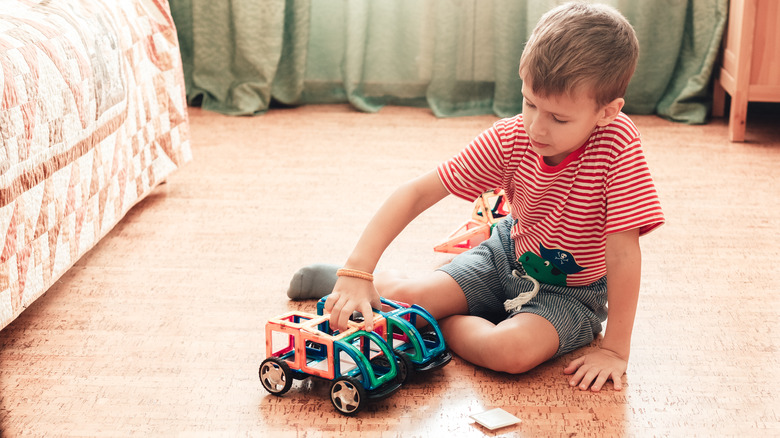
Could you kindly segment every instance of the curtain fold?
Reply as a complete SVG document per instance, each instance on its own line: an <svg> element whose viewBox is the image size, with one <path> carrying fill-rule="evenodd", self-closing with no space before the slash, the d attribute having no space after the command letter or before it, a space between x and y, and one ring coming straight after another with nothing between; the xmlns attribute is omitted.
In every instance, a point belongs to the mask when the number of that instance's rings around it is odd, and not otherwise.
<svg viewBox="0 0 780 438"><path fill-rule="evenodd" d="M526 39L542 14L562 1L474 0L255 0L170 0L171 10L179 32L188 101L211 111L234 115L250 115L264 113L274 100L287 105L348 102L360 111L374 112L386 104L428 106L439 118L492 113L505 118L521 111L521 82L517 74L518 64ZM603 0L621 10L636 29L641 49L639 65L627 92L625 112L636 114L657 114L672 120L688 123L705 123L710 104L710 80L726 20L728 0L665 0L649 2L630 0Z"/></svg>

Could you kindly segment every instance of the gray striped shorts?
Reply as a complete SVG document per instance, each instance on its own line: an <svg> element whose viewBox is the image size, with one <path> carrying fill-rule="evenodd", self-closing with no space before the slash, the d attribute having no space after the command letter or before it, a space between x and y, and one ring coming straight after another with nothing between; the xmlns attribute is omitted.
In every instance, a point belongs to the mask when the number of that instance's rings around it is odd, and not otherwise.
<svg viewBox="0 0 780 438"><path fill-rule="evenodd" d="M513 269L525 274L521 265L517 260L514 243L510 236L514 220L508 216L496 225L490 238L471 250L458 255L448 264L438 269L449 274L460 286L467 300L470 314L487 319L496 324L519 313L531 313L539 315L551 322L559 335L559 348L555 355L557 357L589 344L602 329L601 323L607 318L607 286L605 277L587 286L573 287L542 284L537 295L516 312L508 315L503 302L533 289L533 281L512 276Z"/></svg>

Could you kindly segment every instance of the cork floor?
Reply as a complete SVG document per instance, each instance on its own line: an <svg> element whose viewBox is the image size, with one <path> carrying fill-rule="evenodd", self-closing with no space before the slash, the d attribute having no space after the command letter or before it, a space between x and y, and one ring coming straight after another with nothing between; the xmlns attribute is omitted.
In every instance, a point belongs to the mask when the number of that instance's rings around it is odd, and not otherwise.
<svg viewBox="0 0 780 438"><path fill-rule="evenodd" d="M264 326L267 319L293 309L314 311L314 302L290 303L283 292L296 268L314 262L342 263L373 211L397 185L429 169L458 150L496 118L488 116L436 120L426 109L387 107L377 114L362 114L344 105L276 109L255 118L231 118L191 108L194 160L136 206L114 230L0 334L0 431L2 436L263 436L286 437L347 436L780 436L780 381L774 374L780 366L780 270L774 265L780 258L780 188L776 171L780 166L780 116L759 111L748 115L747 143L728 143L726 122L718 119L704 126L685 126L650 116L636 117L667 218L667 225L643 238L643 283L624 391L581 392L568 386L562 367L584 349L547 363L526 374L511 376L475 367L456 357L445 368L408 383L390 398L370 405L354 419L338 414L331 405L325 381L297 381L284 397L269 396L258 380L258 367L264 356ZM414 275L434 269L450 258L431 249L471 214L471 204L448 198L414 222L390 247L379 267L405 270ZM498 406L517 416L522 423L490 432L468 417Z"/></svg>

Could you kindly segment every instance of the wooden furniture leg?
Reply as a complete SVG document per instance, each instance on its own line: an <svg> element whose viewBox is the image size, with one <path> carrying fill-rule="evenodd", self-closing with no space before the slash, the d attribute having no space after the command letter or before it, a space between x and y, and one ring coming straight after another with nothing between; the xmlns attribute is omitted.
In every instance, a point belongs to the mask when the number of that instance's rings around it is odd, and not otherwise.
<svg viewBox="0 0 780 438"><path fill-rule="evenodd" d="M713 87L713 97L712 112L712 116L718 118L723 117L725 112L725 99L726 92L721 84L719 79L715 79Z"/></svg>
<svg viewBox="0 0 780 438"><path fill-rule="evenodd" d="M741 142L745 140L746 120L748 102L747 95L747 90L738 89L731 97L730 113L729 118L729 140L736 142Z"/></svg>

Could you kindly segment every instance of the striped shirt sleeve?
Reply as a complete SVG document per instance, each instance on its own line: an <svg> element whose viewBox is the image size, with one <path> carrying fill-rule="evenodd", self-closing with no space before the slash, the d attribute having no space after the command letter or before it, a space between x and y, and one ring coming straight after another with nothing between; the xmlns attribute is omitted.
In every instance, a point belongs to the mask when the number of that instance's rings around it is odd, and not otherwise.
<svg viewBox="0 0 780 438"><path fill-rule="evenodd" d="M641 235L647 234L662 225L665 221L658 197L639 139L637 138L620 150L607 175L607 210L605 234L611 234L638 228Z"/></svg>
<svg viewBox="0 0 780 438"><path fill-rule="evenodd" d="M506 151L499 131L506 119L498 122L475 138L465 149L450 159L440 164L437 169L439 177L448 191L452 194L468 201L473 201L486 191L501 188L503 177L505 171ZM511 151L511 145L507 148Z"/></svg>

